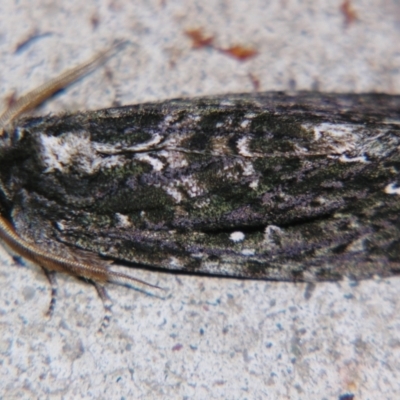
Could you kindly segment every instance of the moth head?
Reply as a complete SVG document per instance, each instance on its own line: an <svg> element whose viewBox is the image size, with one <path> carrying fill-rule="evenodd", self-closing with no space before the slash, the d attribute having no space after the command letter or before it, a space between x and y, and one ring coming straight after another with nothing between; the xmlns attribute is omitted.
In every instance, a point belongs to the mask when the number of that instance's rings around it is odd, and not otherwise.
<svg viewBox="0 0 400 400"><path fill-rule="evenodd" d="M20 142L24 135L24 129L18 126L7 125L9 126L4 127L0 129L0 154L3 155L8 151L17 146L19 142Z"/></svg>
<svg viewBox="0 0 400 400"><path fill-rule="evenodd" d="M6 128L2 127L0 130L0 155L2 155L12 146L12 142L10 132L10 130Z"/></svg>

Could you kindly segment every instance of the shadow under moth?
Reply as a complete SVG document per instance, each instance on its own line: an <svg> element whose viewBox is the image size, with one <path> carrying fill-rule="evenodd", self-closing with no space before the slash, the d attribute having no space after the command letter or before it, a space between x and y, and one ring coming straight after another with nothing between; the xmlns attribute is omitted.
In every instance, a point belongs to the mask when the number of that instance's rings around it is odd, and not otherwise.
<svg viewBox="0 0 400 400"><path fill-rule="evenodd" d="M328 94L312 92L283 93L272 92L172 100L69 114L24 118L20 115L107 57L105 53L23 97L0 117L0 238L21 255L35 262L48 271L61 271L93 281L102 297L106 298L103 286L105 282L128 283L135 278L111 270L110 260L128 265L205 274L285 281L319 281L392 276L400 271L400 96L377 94Z"/></svg>

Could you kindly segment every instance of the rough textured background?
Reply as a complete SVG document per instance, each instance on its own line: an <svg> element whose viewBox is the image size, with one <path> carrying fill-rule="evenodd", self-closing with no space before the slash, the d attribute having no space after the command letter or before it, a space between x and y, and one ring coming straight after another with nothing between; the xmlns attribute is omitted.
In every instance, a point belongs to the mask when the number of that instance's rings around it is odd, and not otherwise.
<svg viewBox="0 0 400 400"><path fill-rule="evenodd" d="M133 270L131 274L167 289L164 300L112 285L109 292L114 304L111 325L103 335L96 334L103 317L103 307L93 287L69 277L58 276L59 294L54 316L50 321L44 316L50 297L50 287L37 266L17 264L4 250L0 254L0 399L58 398L137 399L161 398L300 399L338 399L347 393L358 399L396 399L400 390L400 278L366 281L317 284L314 289L303 284L278 283L182 276ZM339 91L400 93L400 5L396 0L359 1L231 0L186 2L174 0L101 0L57 2L50 0L35 0L28 3L7 0L0 2L0 97L7 102L74 64L109 46L117 38L133 42L124 51L41 109L40 113L103 107L181 96L281 89L318 89L322 91ZM185 31L197 28L214 37L215 48L194 49ZM216 48L227 49L237 45L257 49L258 55L243 62Z"/></svg>

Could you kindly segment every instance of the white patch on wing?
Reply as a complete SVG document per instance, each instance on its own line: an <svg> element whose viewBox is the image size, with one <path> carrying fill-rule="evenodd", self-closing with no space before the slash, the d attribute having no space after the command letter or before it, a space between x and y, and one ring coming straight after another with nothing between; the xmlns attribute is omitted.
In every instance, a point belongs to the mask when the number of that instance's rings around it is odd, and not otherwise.
<svg viewBox="0 0 400 400"><path fill-rule="evenodd" d="M137 152L142 151L151 150L152 148L153 147L161 142L163 138L164 137L158 134L155 134L149 141L139 144L132 146L127 147L121 150L132 152Z"/></svg>
<svg viewBox="0 0 400 400"><path fill-rule="evenodd" d="M166 136L163 143L160 147L162 148L160 149L171 150L175 150L181 146L183 141L189 139L193 136L193 132L185 132L187 133L174 134L166 135Z"/></svg>
<svg viewBox="0 0 400 400"><path fill-rule="evenodd" d="M245 129L246 128L247 128L251 121L247 119L244 119L240 124L241 128Z"/></svg>
<svg viewBox="0 0 400 400"><path fill-rule="evenodd" d="M116 166L125 164L122 156L109 157L103 160L98 154L96 148L96 144L90 140L90 135L86 132L82 131L80 132L71 132L58 136L42 134L40 136L41 154L46 173L57 170L64 173L69 171L70 167L87 174L92 174L96 172L102 167L110 168Z"/></svg>
<svg viewBox="0 0 400 400"><path fill-rule="evenodd" d="M249 186L250 188L255 190L256 189L257 189L259 184L259 180L258 179L253 181L249 184Z"/></svg>
<svg viewBox="0 0 400 400"><path fill-rule="evenodd" d="M123 214L117 213L115 213L115 216L117 220L117 226L123 228L127 228L132 226L130 219L129 221L129 216Z"/></svg>
<svg viewBox="0 0 400 400"><path fill-rule="evenodd" d="M321 124L313 126L315 140L317 141L326 135L337 138L341 138L345 136L350 136L354 134L354 130L356 126L351 124L341 124L325 123L321 123Z"/></svg>
<svg viewBox="0 0 400 400"><path fill-rule="evenodd" d="M137 152L141 152L149 150L153 150L151 149L158 144L163 140L163 135L156 134L151 137L151 139L145 142L136 145L130 146L124 146L120 144L116 144L100 143L93 142L93 146L96 151L103 154L111 155L115 154L115 155L128 152L136 153ZM126 130L128 133L129 129Z"/></svg>
<svg viewBox="0 0 400 400"><path fill-rule="evenodd" d="M235 104L231 101L227 100L222 100L224 101L221 101L220 105L223 106L232 106Z"/></svg>
<svg viewBox="0 0 400 400"><path fill-rule="evenodd" d="M161 185L160 187L164 189L166 193L173 197L176 203L180 203L183 199L183 195L182 191L186 192L186 195L192 198L200 196L204 193L204 189L200 186L194 177L192 175L188 176L182 176L179 180L175 180L168 183L168 185Z"/></svg>
<svg viewBox="0 0 400 400"><path fill-rule="evenodd" d="M168 124L174 120L175 119L173 115L170 114L168 115L164 118L163 122Z"/></svg>
<svg viewBox="0 0 400 400"><path fill-rule="evenodd" d="M169 264L171 267L178 268L182 268L184 266L180 260L175 257L170 257L169 260Z"/></svg>
<svg viewBox="0 0 400 400"><path fill-rule="evenodd" d="M163 190L174 199L176 203L180 203L181 202L183 197L179 190L174 186L172 185L168 185L170 186L162 186Z"/></svg>
<svg viewBox="0 0 400 400"><path fill-rule="evenodd" d="M354 162L369 163L365 156L352 157L348 157L346 154L343 154L339 157L339 161L342 162L347 163Z"/></svg>
<svg viewBox="0 0 400 400"><path fill-rule="evenodd" d="M135 159L149 163L152 166L153 170L153 171L157 172L161 171L164 167L164 163L162 163L159 159L152 157L145 153L138 153L140 154L135 154Z"/></svg>
<svg viewBox="0 0 400 400"><path fill-rule="evenodd" d="M246 256L250 256L255 255L255 250L253 249L243 249L241 252L242 255Z"/></svg>
<svg viewBox="0 0 400 400"><path fill-rule="evenodd" d="M46 172L50 172L57 170L63 172L70 167L73 159L84 153L88 159L94 159L90 156L92 151L91 147L90 136L82 132L73 134L71 133L60 136L49 136L45 134L40 135L42 160L46 167Z"/></svg>
<svg viewBox="0 0 400 400"><path fill-rule="evenodd" d="M306 153L310 155L316 154L321 155L325 155L330 158L338 159L339 162L353 162L368 163L370 158L381 157L384 155L385 147L379 144L379 139L388 133L388 128L374 128L374 136L371 136L371 131L362 124L340 123L329 123L313 124L307 123L302 125L302 128L312 132L315 140L309 143L308 148ZM299 149L300 153L304 154L306 149Z"/></svg>
<svg viewBox="0 0 400 400"><path fill-rule="evenodd" d="M237 144L238 153L243 156L246 157L253 157L253 153L249 151L249 148L248 148L251 138L247 136L244 136L239 139L238 140L236 144Z"/></svg>
<svg viewBox="0 0 400 400"><path fill-rule="evenodd" d="M244 176L248 176L255 175L256 172L255 172L253 164L251 161L246 161L242 164L243 174Z"/></svg>
<svg viewBox="0 0 400 400"><path fill-rule="evenodd" d="M311 129L314 133L315 142L318 144L323 146L323 151L326 152L327 148L331 154L341 154L355 149L357 141L360 139L360 134L363 128L358 124L348 124L322 123L315 125L307 124L303 125L303 128L309 130Z"/></svg>
<svg viewBox="0 0 400 400"><path fill-rule="evenodd" d="M400 195L400 187L395 187L398 186L394 183L391 183L385 187L384 192L387 194L391 194Z"/></svg>
<svg viewBox="0 0 400 400"><path fill-rule="evenodd" d="M253 177L254 179L249 183L249 187L253 189L257 189L259 182L259 175L255 170L252 161L243 158L235 157L224 161L224 164L221 170L217 172L218 176L234 181L239 182L242 177ZM242 172L238 171L237 166L241 166Z"/></svg>
<svg viewBox="0 0 400 400"><path fill-rule="evenodd" d="M189 255L191 256L191 257L196 259L200 259L204 258L204 253L193 253Z"/></svg>
<svg viewBox="0 0 400 400"><path fill-rule="evenodd" d="M245 238L245 237L244 233L239 231L235 231L230 234L230 240L236 243L243 241Z"/></svg>
<svg viewBox="0 0 400 400"><path fill-rule="evenodd" d="M159 157L163 157L166 161L169 167L170 168L175 169L184 168L188 166L189 165L186 156L182 153L177 151L169 150L162 150L157 153Z"/></svg>
<svg viewBox="0 0 400 400"><path fill-rule="evenodd" d="M188 176L184 176L178 181L175 182L181 186L183 186L189 196L189 197L193 198L194 197L200 196L205 193L204 192L203 188L199 185L195 178L192 175Z"/></svg>

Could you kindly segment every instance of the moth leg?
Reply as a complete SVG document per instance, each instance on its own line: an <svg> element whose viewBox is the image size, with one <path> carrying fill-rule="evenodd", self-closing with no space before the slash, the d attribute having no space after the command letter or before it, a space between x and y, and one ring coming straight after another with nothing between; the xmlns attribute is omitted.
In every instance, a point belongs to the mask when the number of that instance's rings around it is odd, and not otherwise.
<svg viewBox="0 0 400 400"><path fill-rule="evenodd" d="M110 299L104 286L94 281L92 281L92 282L95 287L98 294L102 301L104 310L104 317L101 325L98 332L103 334L103 330L107 328L109 326L111 318L112 312L112 303Z"/></svg>
<svg viewBox="0 0 400 400"><path fill-rule="evenodd" d="M55 274L56 274L55 271L51 271L43 267L42 268L44 272L44 273L48 280L51 287L51 298L48 309L45 315L49 317L51 317L53 314L56 302L57 292L58 287Z"/></svg>

